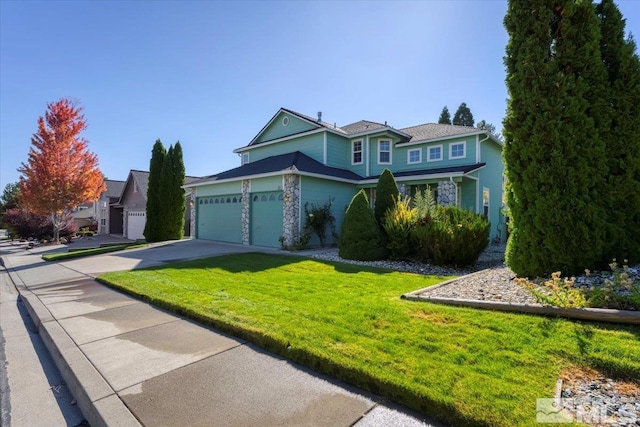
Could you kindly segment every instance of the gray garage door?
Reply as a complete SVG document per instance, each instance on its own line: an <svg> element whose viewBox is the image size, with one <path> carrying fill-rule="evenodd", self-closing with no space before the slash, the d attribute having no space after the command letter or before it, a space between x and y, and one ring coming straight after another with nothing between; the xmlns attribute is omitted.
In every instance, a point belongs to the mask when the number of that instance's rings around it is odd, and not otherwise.
<svg viewBox="0 0 640 427"><path fill-rule="evenodd" d="M241 194L230 194L232 195L201 197L197 198L197 238L202 239L238 243L242 243L242 222L241 217L242 209Z"/></svg>
<svg viewBox="0 0 640 427"><path fill-rule="evenodd" d="M275 247L279 247L280 243L279 239L283 232L283 191L270 192L251 193L251 236L250 240L252 245Z"/></svg>

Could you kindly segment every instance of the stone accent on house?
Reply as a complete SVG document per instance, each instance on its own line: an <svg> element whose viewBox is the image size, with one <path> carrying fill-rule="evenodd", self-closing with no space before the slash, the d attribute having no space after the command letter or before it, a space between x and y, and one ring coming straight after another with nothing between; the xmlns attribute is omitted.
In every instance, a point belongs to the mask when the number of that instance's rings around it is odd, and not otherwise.
<svg viewBox="0 0 640 427"><path fill-rule="evenodd" d="M444 206L455 206L457 203L457 186L455 182L449 181L439 181L437 189L438 193L437 203Z"/></svg>
<svg viewBox="0 0 640 427"><path fill-rule="evenodd" d="M250 244L250 185L251 181L248 179L242 180L242 242L245 246Z"/></svg>
<svg viewBox="0 0 640 427"><path fill-rule="evenodd" d="M300 221L300 176L294 174L284 175L284 183L283 222L283 245L286 247L291 247L300 237L300 229L299 225Z"/></svg>
<svg viewBox="0 0 640 427"><path fill-rule="evenodd" d="M187 202L188 206L190 206L190 223L189 230L190 228L189 237L191 239L195 239L196 233L196 210L197 208L195 191L192 191Z"/></svg>

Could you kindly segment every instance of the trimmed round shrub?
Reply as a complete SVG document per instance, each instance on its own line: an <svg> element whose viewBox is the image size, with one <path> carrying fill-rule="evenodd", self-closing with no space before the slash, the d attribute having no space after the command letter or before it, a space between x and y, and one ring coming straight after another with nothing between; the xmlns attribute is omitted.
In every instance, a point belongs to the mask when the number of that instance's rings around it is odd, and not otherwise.
<svg viewBox="0 0 640 427"><path fill-rule="evenodd" d="M480 215L454 206L436 206L436 219L430 216L419 220L413 230L413 240L415 244L418 257L435 265L451 265L459 267L473 265L489 242L490 222Z"/></svg>
<svg viewBox="0 0 640 427"><path fill-rule="evenodd" d="M385 259L387 255L381 230L380 229L369 206L369 203L364 190L360 190L353 198L347 210L341 229L341 234L339 244L339 255L341 258L354 260L376 260Z"/></svg>

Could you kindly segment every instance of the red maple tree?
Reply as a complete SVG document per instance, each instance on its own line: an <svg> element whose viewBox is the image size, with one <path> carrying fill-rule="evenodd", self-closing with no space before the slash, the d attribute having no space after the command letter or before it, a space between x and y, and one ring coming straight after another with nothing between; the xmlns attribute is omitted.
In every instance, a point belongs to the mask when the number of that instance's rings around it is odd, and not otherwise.
<svg viewBox="0 0 640 427"><path fill-rule="evenodd" d="M59 234L65 225L65 219L73 208L83 203L96 201L106 188L103 176L99 169L97 156L88 150L88 141L79 135L87 126L80 106L70 99L64 98L56 102L47 104L46 116L38 118L38 130L31 138L32 145L30 149L27 163L22 163L18 171L22 173L19 184L21 195L21 206L37 214L50 216L53 225L55 241L59 241Z"/></svg>

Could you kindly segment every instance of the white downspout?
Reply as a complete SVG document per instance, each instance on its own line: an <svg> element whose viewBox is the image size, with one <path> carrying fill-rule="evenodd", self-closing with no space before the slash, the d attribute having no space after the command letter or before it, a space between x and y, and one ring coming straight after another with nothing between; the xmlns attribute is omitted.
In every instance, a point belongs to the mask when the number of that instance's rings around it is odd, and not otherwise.
<svg viewBox="0 0 640 427"><path fill-rule="evenodd" d="M369 165L370 159L370 144L369 135L366 135L366 153L365 172L365 176L370 176L370 169Z"/></svg>

